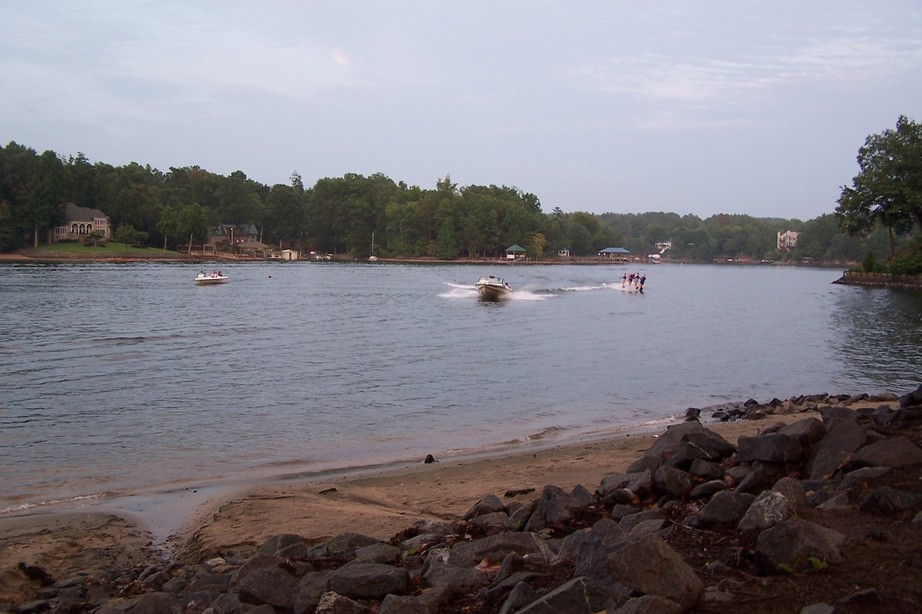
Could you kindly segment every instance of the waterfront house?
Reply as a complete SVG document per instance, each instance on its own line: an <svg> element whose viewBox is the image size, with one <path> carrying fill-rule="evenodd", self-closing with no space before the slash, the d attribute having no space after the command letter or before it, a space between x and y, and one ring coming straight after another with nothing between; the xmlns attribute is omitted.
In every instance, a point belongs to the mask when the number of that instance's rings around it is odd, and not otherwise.
<svg viewBox="0 0 922 614"><path fill-rule="evenodd" d="M608 247L598 252L598 256L601 258L606 258L615 262L629 262L631 254L631 252L624 248L620 247Z"/></svg>
<svg viewBox="0 0 922 614"><path fill-rule="evenodd" d="M71 202L63 203L63 210L65 218L65 223L54 228L51 241L78 240L86 238L96 232L100 232L103 240L111 238L111 230L108 216L98 209L79 206Z"/></svg>
<svg viewBox="0 0 922 614"><path fill-rule="evenodd" d="M780 251L785 252L796 247L800 232L789 230L785 232L777 232L777 249Z"/></svg>
<svg viewBox="0 0 922 614"><path fill-rule="evenodd" d="M505 249L505 251L507 260L525 260L526 250L518 244L515 244Z"/></svg>

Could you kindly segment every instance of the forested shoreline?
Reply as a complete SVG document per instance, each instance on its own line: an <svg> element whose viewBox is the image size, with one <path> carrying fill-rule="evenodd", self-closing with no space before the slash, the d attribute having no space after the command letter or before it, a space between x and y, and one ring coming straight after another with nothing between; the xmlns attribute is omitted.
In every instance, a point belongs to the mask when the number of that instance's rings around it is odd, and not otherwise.
<svg viewBox="0 0 922 614"><path fill-rule="evenodd" d="M832 212L811 220L766 218L720 213L707 218L663 212L594 214L581 211L565 212L558 206L546 214L537 195L509 186L456 185L449 176L436 180L433 188L414 187L380 174L322 178L306 188L298 172L292 173L289 184L264 185L238 170L225 177L196 166L169 169L165 172L135 163L119 166L90 161L82 154L65 157L49 150L42 153L11 141L0 153L0 251L8 252L45 242L51 229L63 222L63 202L100 210L110 218L115 241L167 248L206 243L210 230L219 224L253 225L267 245L367 258L374 246L376 256L397 258L476 259L502 257L505 248L516 243L525 248L528 259L551 259L564 249L574 257L592 256L605 247L625 247L637 257L658 252L668 243L667 258L691 262L766 260L799 261L805 258L827 263L855 263L872 256L881 262L912 238L910 233L899 233L892 239L881 225L860 238L844 234ZM777 233L791 230L801 233L796 248L781 252L776 245ZM613 196L612 208L626 208Z"/></svg>

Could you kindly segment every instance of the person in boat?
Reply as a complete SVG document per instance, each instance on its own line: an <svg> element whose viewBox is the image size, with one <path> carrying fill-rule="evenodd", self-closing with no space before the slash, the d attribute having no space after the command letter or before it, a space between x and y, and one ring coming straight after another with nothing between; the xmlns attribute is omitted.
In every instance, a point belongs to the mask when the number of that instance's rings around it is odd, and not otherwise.
<svg viewBox="0 0 922 614"><path fill-rule="evenodd" d="M623 273L621 278L622 288L624 288L627 280L627 274L625 273Z"/></svg>
<svg viewBox="0 0 922 614"><path fill-rule="evenodd" d="M644 275L640 277L639 284L639 290L642 294L643 293L646 276Z"/></svg>

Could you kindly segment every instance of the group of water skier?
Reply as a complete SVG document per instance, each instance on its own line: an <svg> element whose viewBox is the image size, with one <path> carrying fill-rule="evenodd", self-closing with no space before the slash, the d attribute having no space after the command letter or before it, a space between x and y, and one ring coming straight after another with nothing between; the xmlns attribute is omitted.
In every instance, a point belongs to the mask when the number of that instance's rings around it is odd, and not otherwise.
<svg viewBox="0 0 922 614"><path fill-rule="evenodd" d="M638 273L630 273L632 274L623 273L621 280L623 289L628 289L632 288L637 290L643 294L644 285L647 277Z"/></svg>

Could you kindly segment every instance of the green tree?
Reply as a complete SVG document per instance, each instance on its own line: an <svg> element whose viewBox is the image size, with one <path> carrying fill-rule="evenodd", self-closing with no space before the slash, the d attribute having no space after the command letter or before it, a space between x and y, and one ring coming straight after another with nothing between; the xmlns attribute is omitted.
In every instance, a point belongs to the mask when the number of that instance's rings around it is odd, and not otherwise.
<svg viewBox="0 0 922 614"><path fill-rule="evenodd" d="M163 250L167 249L169 237L175 237L179 235L180 229L180 219L178 211L175 207L170 206L164 209L157 224L157 229L163 237Z"/></svg>
<svg viewBox="0 0 922 614"><path fill-rule="evenodd" d="M35 169L28 180L25 206L23 213L26 221L33 231L33 246L37 247L41 233L49 230L58 223L62 221L62 201L65 189L63 164L53 151L45 151L37 160Z"/></svg>
<svg viewBox="0 0 922 614"><path fill-rule="evenodd" d="M457 245L454 234L454 224L452 219L449 217L444 219L436 238L436 256L440 259L448 260L456 257L458 253Z"/></svg>
<svg viewBox="0 0 922 614"><path fill-rule="evenodd" d="M178 231L183 236L189 235L189 242L190 250L193 242L196 238L203 242L207 237L209 228L207 219L207 215L203 208L197 204L195 203L183 206L178 213Z"/></svg>
<svg viewBox="0 0 922 614"><path fill-rule="evenodd" d="M841 228L851 236L866 235L879 223L888 229L892 238L893 234L907 231L913 227L922 233L922 125L900 115L895 128L868 136L857 157L860 171L853 179L851 187L842 186L836 212Z"/></svg>

